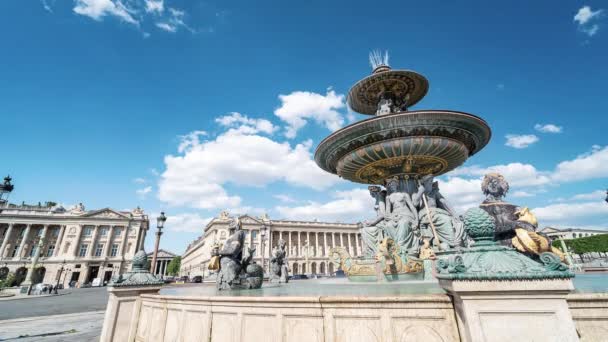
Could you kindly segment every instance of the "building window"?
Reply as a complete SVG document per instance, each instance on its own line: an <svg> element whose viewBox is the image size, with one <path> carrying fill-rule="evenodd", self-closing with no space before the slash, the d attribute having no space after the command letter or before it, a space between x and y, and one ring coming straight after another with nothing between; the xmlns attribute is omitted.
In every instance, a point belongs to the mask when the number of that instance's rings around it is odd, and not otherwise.
<svg viewBox="0 0 608 342"><path fill-rule="evenodd" d="M59 236L60 228L56 228L58 229L54 229L52 232L52 237L58 238L57 237Z"/></svg>
<svg viewBox="0 0 608 342"><path fill-rule="evenodd" d="M577 238L577 234L575 233L573 233L573 238Z"/></svg>
<svg viewBox="0 0 608 342"><path fill-rule="evenodd" d="M23 238L25 234L25 229L22 229L20 232L20 237Z"/></svg>
<svg viewBox="0 0 608 342"><path fill-rule="evenodd" d="M116 228L114 231L114 236L121 236L122 229L120 228Z"/></svg>
<svg viewBox="0 0 608 342"><path fill-rule="evenodd" d="M112 244L111 252L111 256L113 257L117 256L118 248L118 244Z"/></svg>
<svg viewBox="0 0 608 342"><path fill-rule="evenodd" d="M90 227L85 227L83 235L86 236L91 236L92 234L92 228Z"/></svg>
<svg viewBox="0 0 608 342"><path fill-rule="evenodd" d="M79 256L81 257L85 257L87 254L88 245L86 244L82 244L80 245Z"/></svg>
<svg viewBox="0 0 608 342"><path fill-rule="evenodd" d="M106 228L101 228L100 233L101 236L107 236L108 229Z"/></svg>
<svg viewBox="0 0 608 342"><path fill-rule="evenodd" d="M95 253L94 255L97 257L100 257L102 254L103 249L104 245L105 244L101 244L99 242L96 246Z"/></svg>
<svg viewBox="0 0 608 342"><path fill-rule="evenodd" d="M35 236L40 237L42 236L43 229L38 229L36 234L38 234Z"/></svg>
<svg viewBox="0 0 608 342"><path fill-rule="evenodd" d="M35 244L30 250L29 256L32 257L38 252L38 244Z"/></svg>
<svg viewBox="0 0 608 342"><path fill-rule="evenodd" d="M53 256L55 250L55 246L56 245L53 244L49 245L49 246L47 250L46 256L49 257Z"/></svg>
<svg viewBox="0 0 608 342"><path fill-rule="evenodd" d="M11 254L11 257L15 257L19 248L19 245L15 245Z"/></svg>
<svg viewBox="0 0 608 342"><path fill-rule="evenodd" d="M255 242L257 239L257 231L253 230L255 231L250 232L252 233L252 238Z"/></svg>

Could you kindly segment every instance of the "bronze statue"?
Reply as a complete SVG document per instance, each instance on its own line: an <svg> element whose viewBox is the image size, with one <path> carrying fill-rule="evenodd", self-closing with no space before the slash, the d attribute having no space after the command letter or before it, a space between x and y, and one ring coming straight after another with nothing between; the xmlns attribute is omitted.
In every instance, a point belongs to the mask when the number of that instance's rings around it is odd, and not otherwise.
<svg viewBox="0 0 608 342"><path fill-rule="evenodd" d="M274 247L272 251L272 256L270 262L270 267L271 271L270 280L271 282L286 283L288 282L288 272L287 259L286 244L285 240L280 239L277 246Z"/></svg>

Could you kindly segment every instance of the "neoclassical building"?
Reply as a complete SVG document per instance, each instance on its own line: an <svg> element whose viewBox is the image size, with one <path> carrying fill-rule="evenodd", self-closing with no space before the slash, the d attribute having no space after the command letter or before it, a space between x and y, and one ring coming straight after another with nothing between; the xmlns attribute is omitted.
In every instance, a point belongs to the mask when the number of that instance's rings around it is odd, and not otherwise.
<svg viewBox="0 0 608 342"><path fill-rule="evenodd" d="M608 231L604 230L585 229L571 228L560 228L546 227L541 230L541 232L546 234L548 237L555 238L572 239L592 236L604 234L608 234Z"/></svg>
<svg viewBox="0 0 608 342"><path fill-rule="evenodd" d="M154 274L162 278L168 276L168 265L177 255L171 252L167 251L163 249L159 249L157 255L156 265L155 269ZM147 253L147 257L150 262L153 258L153 252Z"/></svg>
<svg viewBox="0 0 608 342"><path fill-rule="evenodd" d="M272 248L282 239L286 241L288 252L288 261L291 274L315 274L332 275L340 266L329 259L329 250L336 246L342 246L348 250L351 256L357 256L362 254L362 243L357 224L334 223L311 221L272 220L266 215L259 217L244 215L239 217L246 233L245 248L255 248L254 261L263 266L267 273ZM193 277L197 275L208 276L209 272L207 265L211 256L211 250L214 244L224 242L229 234L228 229L229 223L232 218L227 212L222 212L219 216L213 219L204 227L202 235L188 246L182 257L180 275Z"/></svg>
<svg viewBox="0 0 608 342"><path fill-rule="evenodd" d="M80 204L68 210L60 206L26 205L17 205L10 204L0 207L0 277L4 277L10 272L15 273L17 277L23 280L31 266L32 258L37 252L41 252L34 276L33 283L41 282L55 284L58 280L66 286L72 280L81 284L90 283L97 277L101 283L109 280L112 276L128 269L133 255L143 246L149 225L148 216L139 208L129 211L118 211L108 208L96 210L87 210ZM41 239L44 243L39 248Z"/></svg>

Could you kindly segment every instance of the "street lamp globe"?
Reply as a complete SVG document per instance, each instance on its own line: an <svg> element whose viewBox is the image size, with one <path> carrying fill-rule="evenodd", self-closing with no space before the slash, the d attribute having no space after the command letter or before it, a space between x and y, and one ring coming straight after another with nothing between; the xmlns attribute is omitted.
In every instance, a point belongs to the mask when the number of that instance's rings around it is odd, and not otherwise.
<svg viewBox="0 0 608 342"><path fill-rule="evenodd" d="M157 217L157 228L162 229L164 226L164 224L167 219L167 218L164 213L165 212L161 212L160 216Z"/></svg>

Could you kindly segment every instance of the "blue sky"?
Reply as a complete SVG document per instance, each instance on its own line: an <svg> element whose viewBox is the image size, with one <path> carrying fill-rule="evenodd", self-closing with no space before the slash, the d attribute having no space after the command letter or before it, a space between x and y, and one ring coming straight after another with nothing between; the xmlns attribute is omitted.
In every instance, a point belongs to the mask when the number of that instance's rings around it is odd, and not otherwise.
<svg viewBox="0 0 608 342"><path fill-rule="evenodd" d="M388 49L392 67L416 70L430 79L430 92L414 109L453 109L472 113L487 119L494 133L489 145L452 174L441 178L441 191L461 211L480 202L479 178L489 170L500 170L512 184L509 201L534 208L542 225L608 228L608 208L601 191L608 186L608 157L606 80L608 76L608 7L603 1L516 1L506 2L384 1L381 5L355 1L310 1L302 2L137 0L0 1L0 43L0 116L3 128L1 173L11 173L16 185L11 201L35 203L51 200L69 205L82 202L90 209L105 207L124 209L139 205L153 215L164 209L170 217L161 247L180 253L201 232L202 225L222 209L257 215L267 211L272 218L360 221L371 215L372 202L364 187L343 182L317 169L311 157L318 142L332 131L364 116L347 112L344 95L355 82L370 73L367 56L371 49ZM148 235L147 250L151 250L153 233Z"/></svg>

